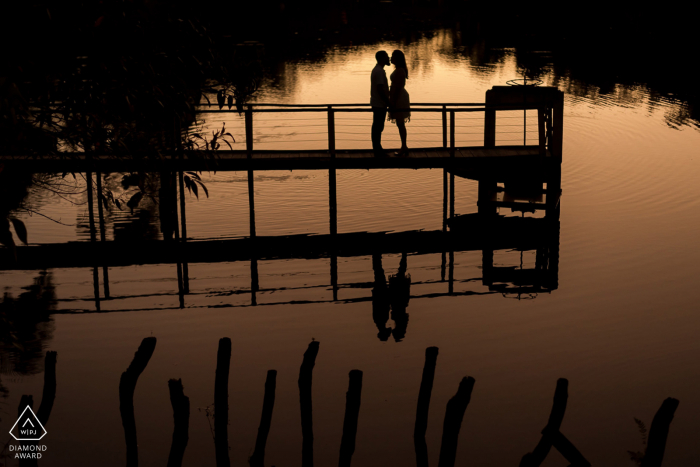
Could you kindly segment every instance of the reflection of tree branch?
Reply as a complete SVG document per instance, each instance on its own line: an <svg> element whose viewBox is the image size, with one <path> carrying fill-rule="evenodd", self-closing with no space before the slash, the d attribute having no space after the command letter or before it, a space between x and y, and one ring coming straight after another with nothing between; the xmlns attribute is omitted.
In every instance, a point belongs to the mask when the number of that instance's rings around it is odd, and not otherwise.
<svg viewBox="0 0 700 467"><path fill-rule="evenodd" d="M33 210L29 208L23 207L18 210L22 210L27 212L31 215L36 214L43 217L48 219L53 222L66 226L73 226L76 224L67 224L60 221L52 218L46 215L34 210Z"/></svg>

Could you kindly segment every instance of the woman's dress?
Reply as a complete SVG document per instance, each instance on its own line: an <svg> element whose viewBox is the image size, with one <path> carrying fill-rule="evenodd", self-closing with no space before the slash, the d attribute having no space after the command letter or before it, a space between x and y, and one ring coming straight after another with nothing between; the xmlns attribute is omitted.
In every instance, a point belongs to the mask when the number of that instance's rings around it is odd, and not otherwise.
<svg viewBox="0 0 700 467"><path fill-rule="evenodd" d="M390 77L391 83L391 88L390 93L393 102L394 93L399 92L395 107L397 109L410 109L410 102L409 95L405 88L406 76L405 70L402 68L396 68L392 73ZM398 111L389 111L388 120L394 123L398 121L405 122L410 120L410 110L402 110Z"/></svg>

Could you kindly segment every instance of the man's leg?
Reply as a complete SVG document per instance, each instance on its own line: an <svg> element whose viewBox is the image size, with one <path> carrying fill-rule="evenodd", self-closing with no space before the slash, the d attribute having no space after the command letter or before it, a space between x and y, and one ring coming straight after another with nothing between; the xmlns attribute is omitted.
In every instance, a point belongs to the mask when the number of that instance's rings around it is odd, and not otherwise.
<svg viewBox="0 0 700 467"><path fill-rule="evenodd" d="M381 143L381 136L384 129L385 122L386 116L386 108L373 108L372 138L372 146L375 153L382 153L383 149Z"/></svg>

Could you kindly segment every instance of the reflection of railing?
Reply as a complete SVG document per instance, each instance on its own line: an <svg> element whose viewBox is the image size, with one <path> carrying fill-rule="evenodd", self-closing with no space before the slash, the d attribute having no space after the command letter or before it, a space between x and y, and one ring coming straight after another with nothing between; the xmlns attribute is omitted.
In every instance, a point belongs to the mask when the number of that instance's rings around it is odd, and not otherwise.
<svg viewBox="0 0 700 467"><path fill-rule="evenodd" d="M506 131L499 131L499 135L523 134L523 131L537 133L537 145L542 156L555 142L553 137L552 115L558 113L550 101L518 103L412 103L410 109L394 109L398 111L409 111L422 117L437 116L426 121L412 124L411 139L420 143L430 143L419 148L441 147L450 151L450 156L455 157L455 149L466 142L468 147L494 147L496 143L496 112L537 111L536 129L528 131L524 118L522 124L516 123L522 116L499 116L513 121L500 126L507 127ZM369 114L373 109L365 104L284 104L260 103L245 105L244 116L246 150L251 157L254 151L270 149L264 146L264 138L284 137L285 148L294 143L318 143L304 145L304 150L324 143L331 157L335 157L339 142L369 142L368 134L369 122L359 123L358 119L348 120L336 118L345 114ZM471 120L478 120L481 125L470 122L465 125L458 125L457 116L482 113L484 117L465 117ZM201 109L200 113L232 114L237 110L220 110ZM316 115L322 112L326 118L296 118L299 113ZM282 120L274 118L284 114L295 114L294 118ZM526 140L508 138L499 138L500 143ZM474 139L471 135L484 135L482 140ZM365 131L358 132L355 127L362 127ZM481 131L465 131L480 127ZM305 136L300 140L293 138L300 135ZM364 135L359 139L351 135ZM513 129L521 125L523 130ZM304 131L292 131L299 127ZM287 134L279 132L282 128ZM265 131L257 131L260 127ZM428 139L420 139L427 135Z"/></svg>

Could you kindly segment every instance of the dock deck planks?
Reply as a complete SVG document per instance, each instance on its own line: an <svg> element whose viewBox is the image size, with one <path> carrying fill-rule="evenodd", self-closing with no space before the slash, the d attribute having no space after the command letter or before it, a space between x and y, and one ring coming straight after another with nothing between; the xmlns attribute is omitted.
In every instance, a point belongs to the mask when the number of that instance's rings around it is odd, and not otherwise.
<svg viewBox="0 0 700 467"><path fill-rule="evenodd" d="M26 169L36 172L69 172L92 171L114 172L142 170L148 171L177 170L200 171L216 170L220 171L267 170L305 170L393 168L412 168L416 169L441 168L477 168L481 165L491 163L502 164L506 160L527 164L539 165L543 160L539 153L539 146L462 147L455 149L455 157L451 157L449 148L410 148L408 156L397 156L394 150L388 150L388 157L376 158L371 150L337 150L334 159L327 150L311 151L254 151L250 159L245 151L218 150L212 158L200 151L188 151L182 160L168 158L139 160L134 158L107 156L93 156L89 159L82 153L75 153L50 156L0 156L0 163L6 166Z"/></svg>

